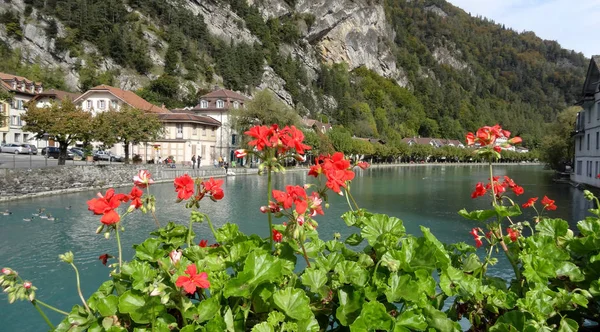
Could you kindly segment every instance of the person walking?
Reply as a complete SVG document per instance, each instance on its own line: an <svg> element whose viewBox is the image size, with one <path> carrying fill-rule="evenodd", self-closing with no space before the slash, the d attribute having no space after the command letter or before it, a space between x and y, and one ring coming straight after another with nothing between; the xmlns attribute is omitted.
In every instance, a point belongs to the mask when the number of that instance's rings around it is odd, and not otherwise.
<svg viewBox="0 0 600 332"><path fill-rule="evenodd" d="M218 163L217 159L214 159L213 164L215 168L218 168Z"/></svg>
<svg viewBox="0 0 600 332"><path fill-rule="evenodd" d="M225 169L225 173L227 176L228 172L229 164L227 161L224 161L223 165Z"/></svg>
<svg viewBox="0 0 600 332"><path fill-rule="evenodd" d="M193 170L195 168L196 162L196 157L194 154L191 158L192 166Z"/></svg>
<svg viewBox="0 0 600 332"><path fill-rule="evenodd" d="M197 168L200 169L201 164L202 156L198 156L197 159Z"/></svg>

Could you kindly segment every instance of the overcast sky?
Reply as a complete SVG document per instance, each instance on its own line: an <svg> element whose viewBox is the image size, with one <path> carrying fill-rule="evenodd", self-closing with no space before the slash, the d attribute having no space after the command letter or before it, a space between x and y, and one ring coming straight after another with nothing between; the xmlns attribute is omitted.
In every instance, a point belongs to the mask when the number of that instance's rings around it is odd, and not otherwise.
<svg viewBox="0 0 600 332"><path fill-rule="evenodd" d="M570 49L584 53L585 56L600 55L600 0L447 0L454 5L459 7L474 16L479 15L489 18L500 24L510 27L519 32L526 30L535 32L540 38L558 41L563 48Z"/></svg>

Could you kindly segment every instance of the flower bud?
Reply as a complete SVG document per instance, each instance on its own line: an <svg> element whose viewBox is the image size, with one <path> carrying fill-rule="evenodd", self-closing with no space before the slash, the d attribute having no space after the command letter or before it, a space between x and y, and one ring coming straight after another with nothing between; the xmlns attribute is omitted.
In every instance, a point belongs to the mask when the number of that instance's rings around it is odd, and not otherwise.
<svg viewBox="0 0 600 332"><path fill-rule="evenodd" d="M330 206L329 202L328 204L327 202L325 205L325 209L326 207L328 209Z"/></svg>
<svg viewBox="0 0 600 332"><path fill-rule="evenodd" d="M127 213L130 213L134 211L135 209L135 205L130 205L127 210Z"/></svg>
<svg viewBox="0 0 600 332"><path fill-rule="evenodd" d="M151 291L150 296L157 296L161 294L161 292L159 288L157 288L159 287L155 288Z"/></svg>
<svg viewBox="0 0 600 332"><path fill-rule="evenodd" d="M30 289L32 287L32 283L27 281L26 280L23 284L23 287L26 289Z"/></svg>
<svg viewBox="0 0 600 332"><path fill-rule="evenodd" d="M105 239L107 239L107 241L110 237L110 233L108 232L107 231L104 235Z"/></svg>
<svg viewBox="0 0 600 332"><path fill-rule="evenodd" d="M140 209L144 214L147 213L147 208L145 206L141 206L143 207L140 207Z"/></svg>
<svg viewBox="0 0 600 332"><path fill-rule="evenodd" d="M1 269L2 274L7 275L8 275L12 274L13 271L9 268L2 268L2 271Z"/></svg>
<svg viewBox="0 0 600 332"><path fill-rule="evenodd" d="M72 264L74 260L74 256L72 252L70 251L64 254L59 255L59 259L66 263L71 264Z"/></svg>
<svg viewBox="0 0 600 332"><path fill-rule="evenodd" d="M594 199L594 194L588 190L584 190L584 198L591 201L592 200Z"/></svg>
<svg viewBox="0 0 600 332"><path fill-rule="evenodd" d="M304 162L306 161L306 157L302 155L298 154L295 154L297 155L294 155L295 160L299 162Z"/></svg>
<svg viewBox="0 0 600 332"><path fill-rule="evenodd" d="M177 264L180 260L182 256L182 252L180 251L174 250L172 251L171 251L169 255L170 257L171 262L173 265Z"/></svg>
<svg viewBox="0 0 600 332"><path fill-rule="evenodd" d="M339 240L341 238L341 234L339 232L335 232L333 236L335 240Z"/></svg>
<svg viewBox="0 0 600 332"><path fill-rule="evenodd" d="M261 205L260 210L262 213L267 213L269 210L267 206L262 206Z"/></svg>
<svg viewBox="0 0 600 332"><path fill-rule="evenodd" d="M96 231L96 234L100 234L103 230L104 228L104 224L103 224L99 226Z"/></svg>

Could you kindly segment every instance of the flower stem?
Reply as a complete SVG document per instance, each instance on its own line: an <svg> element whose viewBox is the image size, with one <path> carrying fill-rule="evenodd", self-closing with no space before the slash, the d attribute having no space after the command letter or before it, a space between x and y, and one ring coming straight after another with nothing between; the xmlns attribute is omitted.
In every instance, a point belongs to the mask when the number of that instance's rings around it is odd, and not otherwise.
<svg viewBox="0 0 600 332"><path fill-rule="evenodd" d="M497 204L496 198L496 194L494 189L493 170L492 162L493 161L489 160L489 167L490 177L491 191L493 199L493 205L496 206Z"/></svg>
<svg viewBox="0 0 600 332"><path fill-rule="evenodd" d="M217 240L217 236L216 231L208 215L204 214L203 217L206 218L208 224L214 237L215 237L215 240Z"/></svg>
<svg viewBox="0 0 600 332"><path fill-rule="evenodd" d="M69 316L68 315L70 314L66 312L56 308L50 305L45 303L40 300L36 299L35 302L43 306L44 306L49 309L61 314Z"/></svg>
<svg viewBox="0 0 600 332"><path fill-rule="evenodd" d="M350 190L350 186L348 186L348 188L346 190L347 195L349 196L354 205L357 210L361 210L360 209L357 203L351 194Z"/></svg>
<svg viewBox="0 0 600 332"><path fill-rule="evenodd" d="M268 188L267 186L268 193L267 197L268 195L267 207L269 207L272 199L272 167L268 165ZM267 210L269 229L268 235L270 242L271 248L273 248L273 242L272 233L273 229L272 222L272 214L270 208L267 208L268 212Z"/></svg>
<svg viewBox="0 0 600 332"><path fill-rule="evenodd" d="M157 227L158 228L160 228L160 224L153 209L151 208L150 210ZM150 186L148 186L146 187L147 195L150 197L152 197L150 193ZM148 201L150 201L149 199ZM154 201L153 199L152 201Z"/></svg>
<svg viewBox="0 0 600 332"><path fill-rule="evenodd" d="M193 222L190 217L190 219L188 231L187 240L188 247L190 247L192 246L191 243L192 232Z"/></svg>
<svg viewBox="0 0 600 332"><path fill-rule="evenodd" d="M122 249L121 245L119 228L120 226L118 222L115 227L116 236L118 248L119 269L119 273L121 271L122 263Z"/></svg>
<svg viewBox="0 0 600 332"><path fill-rule="evenodd" d="M42 317L52 330L56 329L55 328L49 319L39 306L37 305L36 301L31 301L32 304L40 314Z"/></svg>
<svg viewBox="0 0 600 332"><path fill-rule="evenodd" d="M307 264L307 267L310 268L311 266L305 247L303 242L300 242L300 245L303 251L303 257L304 257Z"/></svg>
<svg viewBox="0 0 600 332"><path fill-rule="evenodd" d="M78 270L74 264L72 263L69 264L73 267L74 271L75 269L77 287L78 293L81 300L88 313L91 313L90 308L89 308L85 299L82 293L80 283L80 278Z"/></svg>
<svg viewBox="0 0 600 332"><path fill-rule="evenodd" d="M354 212L354 210L351 204L348 196L350 196L347 193L349 192L346 190L345 189L346 193L346 195L344 195L346 199L348 205L351 211Z"/></svg>

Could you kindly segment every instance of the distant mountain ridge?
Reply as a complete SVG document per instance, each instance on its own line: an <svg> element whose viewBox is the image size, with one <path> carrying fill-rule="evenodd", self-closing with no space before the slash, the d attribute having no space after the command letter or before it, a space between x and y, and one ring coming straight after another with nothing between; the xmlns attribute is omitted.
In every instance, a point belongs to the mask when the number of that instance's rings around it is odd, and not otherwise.
<svg viewBox="0 0 600 332"><path fill-rule="evenodd" d="M443 0L169 0L12 0L0 4L0 55L10 60L0 66L0 71L28 74L34 81L45 77L47 86L80 91L99 84L110 84L135 91L147 100L172 107L195 106L198 94L211 90L216 84L251 95L258 89L268 88L303 115L321 116L334 124L341 124L358 136L377 137L394 140L416 135L456 138L480 125L498 122L525 138L532 146L539 144L547 123L553 120L558 112L578 100L588 61L582 54L562 49L556 42L541 40L532 33L517 33L485 19L473 17ZM39 67L22 66L37 62ZM57 72L46 68L61 68Z"/></svg>

